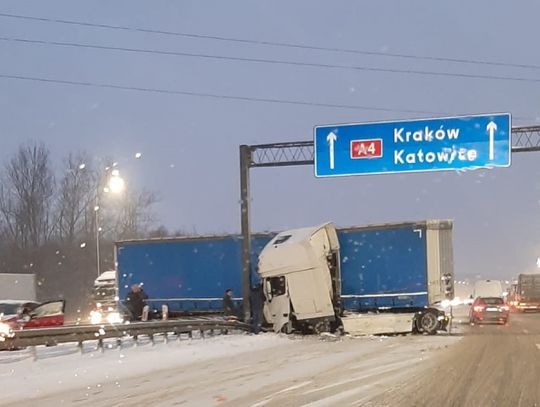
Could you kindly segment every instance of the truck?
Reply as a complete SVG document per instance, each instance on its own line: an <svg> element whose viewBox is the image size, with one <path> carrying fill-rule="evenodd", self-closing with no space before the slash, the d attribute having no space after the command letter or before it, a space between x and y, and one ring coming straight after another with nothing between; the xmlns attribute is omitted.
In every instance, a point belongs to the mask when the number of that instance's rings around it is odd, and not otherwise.
<svg viewBox="0 0 540 407"><path fill-rule="evenodd" d="M115 270L107 270L99 275L95 280L92 292L92 308L90 312L89 319L90 323L95 324L100 324L105 321L112 323L117 323L123 321L123 317L121 315L121 309L123 309L118 301L118 296L116 272Z"/></svg>
<svg viewBox="0 0 540 407"><path fill-rule="evenodd" d="M439 307L443 300L453 299L454 293L452 230L452 221L426 221L407 223L376 225L336 229L330 222L311 228L305 228L281 232L268 243L259 256L258 271L262 280L265 299L264 312L265 319L272 324L275 331L331 331L340 328L349 333L387 333L416 331L432 334L447 327L449 316Z"/></svg>
<svg viewBox="0 0 540 407"><path fill-rule="evenodd" d="M519 311L525 312L526 311L536 311L540 310L540 273L536 273L534 274L522 274L518 275L517 292L515 308Z"/></svg>
<svg viewBox="0 0 540 407"><path fill-rule="evenodd" d="M473 298L482 297L496 297L503 298L503 293L502 282L499 280L495 280L488 279L484 280L478 280L474 283L473 294Z"/></svg>
<svg viewBox="0 0 540 407"><path fill-rule="evenodd" d="M383 319L389 330L409 330L414 321L413 329L431 333L446 326L447 316L435 306L445 299L453 299L453 271L452 222L435 220L340 228L327 224L323 227L326 243L316 249L296 246L305 255L314 250L320 258L330 256L333 262L326 275L316 286L317 313L303 319L304 323L297 325L298 319L285 322L282 328L320 331L336 329L346 321L348 326L365 326L365 330L377 329ZM121 241L115 244L116 280L116 296L121 302L126 296L132 284L142 284L149 297L148 303L158 312L166 304L170 317L207 313L214 314L221 312L223 295L226 289L232 289L235 294L241 293L241 237L237 235L222 235ZM292 270L301 263L282 264L291 270L290 275L272 276L268 272L277 273L279 256L275 255L269 264L269 251L263 252L268 243L283 233L268 232L252 235L251 254L253 269L251 274L252 286L265 279L264 286L273 285L278 291L268 291L276 305L279 289L280 279L269 280L275 277L283 277L282 282L295 277ZM300 234L306 239L313 233L313 228L305 228L288 243L301 242ZM235 295L235 304L240 307L243 299ZM276 328L271 318L266 314L268 321ZM337 240L330 231L335 230Z"/></svg>
<svg viewBox="0 0 540 407"><path fill-rule="evenodd" d="M9 273L0 273L0 301L6 300L35 302L37 301L36 290L36 278L35 274Z"/></svg>

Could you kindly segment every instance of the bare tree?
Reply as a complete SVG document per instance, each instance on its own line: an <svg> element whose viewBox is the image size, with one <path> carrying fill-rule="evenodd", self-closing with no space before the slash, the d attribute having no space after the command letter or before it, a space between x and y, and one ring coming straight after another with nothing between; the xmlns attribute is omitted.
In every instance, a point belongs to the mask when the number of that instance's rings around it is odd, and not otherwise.
<svg viewBox="0 0 540 407"><path fill-rule="evenodd" d="M42 144L34 143L21 146L16 154L5 167L2 185L0 189L0 210L4 223L6 233L14 242L21 249L38 247L51 237L51 213L52 203L55 187L55 179L51 167L49 150Z"/></svg>
<svg viewBox="0 0 540 407"><path fill-rule="evenodd" d="M126 192L124 197L119 202L118 210L116 216L116 224L114 228L114 233L115 237L120 239L133 238L137 238L145 235L148 229L155 221L155 217L152 211L153 205L159 201L155 193L144 189L141 191L130 191Z"/></svg>
<svg viewBox="0 0 540 407"><path fill-rule="evenodd" d="M82 236L86 236L91 232L92 222L89 222L89 211L92 206L92 202L95 198L96 190L96 174L92 167L91 161L86 153L82 153L74 154L70 153L65 160L65 172L60 182L59 189L57 207L57 231L60 240L72 243L78 238Z"/></svg>
<svg viewBox="0 0 540 407"><path fill-rule="evenodd" d="M159 227L149 230L146 235L147 238L163 238L170 237L171 235L168 230L164 225L160 225Z"/></svg>

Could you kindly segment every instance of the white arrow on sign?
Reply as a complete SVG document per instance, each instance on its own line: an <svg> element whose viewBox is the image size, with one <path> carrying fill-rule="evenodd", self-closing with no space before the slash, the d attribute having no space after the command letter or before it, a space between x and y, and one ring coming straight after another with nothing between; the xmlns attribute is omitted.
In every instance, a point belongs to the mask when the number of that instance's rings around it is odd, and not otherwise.
<svg viewBox="0 0 540 407"><path fill-rule="evenodd" d="M487 124L486 130L488 131L489 135L489 160L494 160L494 135L497 129L497 126L495 122L491 121Z"/></svg>
<svg viewBox="0 0 540 407"><path fill-rule="evenodd" d="M327 141L329 145L329 153L330 169L334 169L334 144L337 140L337 136L334 132L330 132L327 137Z"/></svg>

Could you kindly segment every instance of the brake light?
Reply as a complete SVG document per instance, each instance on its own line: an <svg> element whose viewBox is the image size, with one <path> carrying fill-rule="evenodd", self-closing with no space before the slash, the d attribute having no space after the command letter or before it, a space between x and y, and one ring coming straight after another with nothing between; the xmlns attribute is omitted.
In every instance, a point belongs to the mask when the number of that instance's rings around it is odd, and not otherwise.
<svg viewBox="0 0 540 407"><path fill-rule="evenodd" d="M484 311L484 307L482 306L474 306L474 311L476 312L480 312Z"/></svg>

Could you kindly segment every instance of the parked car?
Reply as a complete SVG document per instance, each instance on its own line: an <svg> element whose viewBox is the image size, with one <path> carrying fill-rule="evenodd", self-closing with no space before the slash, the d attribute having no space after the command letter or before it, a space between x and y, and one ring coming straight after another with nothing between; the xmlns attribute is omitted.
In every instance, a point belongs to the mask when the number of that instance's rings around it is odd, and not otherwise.
<svg viewBox="0 0 540 407"><path fill-rule="evenodd" d="M51 301L40 304L32 304L25 302L17 306L17 311L14 315L5 314L0 319L0 336L9 336L13 331L22 329L41 328L60 326L64 324L65 300L58 300L56 301ZM11 307L9 311L14 310Z"/></svg>
<svg viewBox="0 0 540 407"><path fill-rule="evenodd" d="M507 324L509 317L509 306L505 304L503 298L499 297L477 297L471 306L470 313L470 323L473 324L492 322L503 324Z"/></svg>

